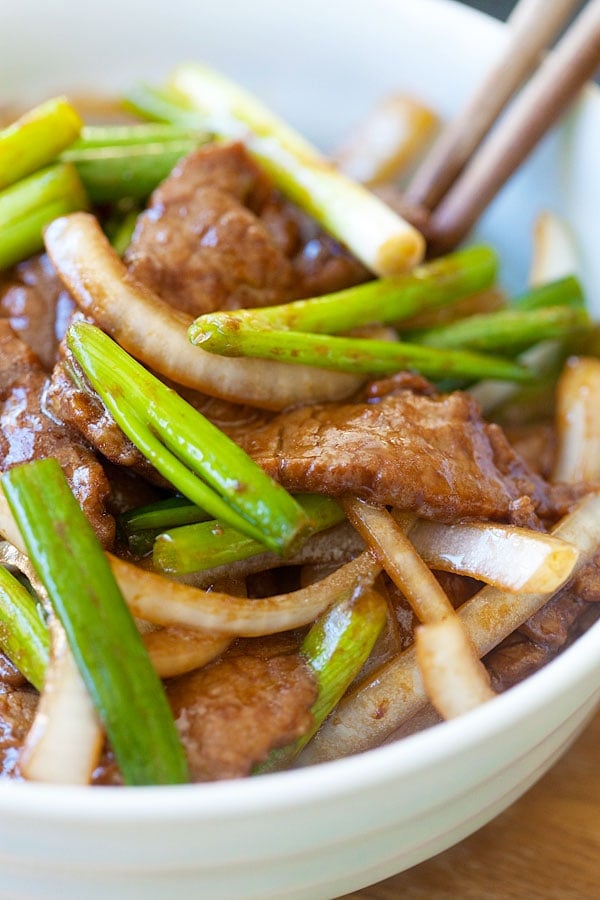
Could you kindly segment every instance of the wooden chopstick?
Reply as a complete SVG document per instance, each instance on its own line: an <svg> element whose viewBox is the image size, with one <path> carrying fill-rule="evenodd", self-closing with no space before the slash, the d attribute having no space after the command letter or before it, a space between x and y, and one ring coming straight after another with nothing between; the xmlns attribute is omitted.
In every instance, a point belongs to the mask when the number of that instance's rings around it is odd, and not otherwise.
<svg viewBox="0 0 600 900"><path fill-rule="evenodd" d="M498 191L528 155L543 135L556 121L575 97L588 79L592 78L600 66L600 0L593 0L583 10L554 50L550 52L538 70L521 92L496 127L485 140L429 217L428 230L429 252L433 255L446 252L458 244L466 235Z"/></svg>
<svg viewBox="0 0 600 900"><path fill-rule="evenodd" d="M581 0L520 0L507 22L508 42L499 59L465 106L442 132L415 173L406 192L406 203L432 211L445 194L509 101L538 64L543 50L548 47L573 10L581 4Z"/></svg>

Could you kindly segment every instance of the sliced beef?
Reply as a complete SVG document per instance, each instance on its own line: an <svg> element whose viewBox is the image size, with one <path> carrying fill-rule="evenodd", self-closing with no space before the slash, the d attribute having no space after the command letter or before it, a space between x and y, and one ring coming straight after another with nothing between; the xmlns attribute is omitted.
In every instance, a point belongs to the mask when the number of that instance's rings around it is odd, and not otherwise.
<svg viewBox="0 0 600 900"><path fill-rule="evenodd" d="M195 316L214 310L271 305L303 295L341 288L365 279L367 272L333 240L320 234L312 224L274 192L267 177L253 162L241 144L205 146L186 157L152 195L149 208L140 217L125 258L131 273L173 306Z"/></svg>
<svg viewBox="0 0 600 900"><path fill-rule="evenodd" d="M316 689L313 677L305 662L297 653L262 657L253 653L227 657L205 668L175 680L168 685L167 692L186 751L194 782L247 776L254 766L265 759L272 748L285 746L305 733L313 723L310 709L316 697Z"/></svg>
<svg viewBox="0 0 600 900"><path fill-rule="evenodd" d="M552 489L517 456L498 427L484 423L473 400L465 393L456 392L449 395L428 396L401 389L381 396L377 400L337 405L309 406L278 415L262 428L238 437L240 444L265 470L291 491L317 492L337 496L352 494L380 503L413 511L421 516L447 521L468 516L510 521L512 510L526 496L545 516L553 511Z"/></svg>
<svg viewBox="0 0 600 900"><path fill-rule="evenodd" d="M16 689L0 683L0 777L7 777L14 778L19 776L18 761L21 748L33 721L38 699L37 693L28 689Z"/></svg>
<svg viewBox="0 0 600 900"><path fill-rule="evenodd" d="M53 420L44 410L43 399L47 378L36 357L14 333L8 322L0 320L0 471L5 471L16 465L36 459L54 457L59 461L74 493L101 541L106 547L112 544L114 537L114 520L106 511L106 503L110 490L104 471L90 448L71 430Z"/></svg>
<svg viewBox="0 0 600 900"><path fill-rule="evenodd" d="M74 302L59 280L47 254L33 257L14 268L0 289L0 317L8 319L12 328L36 355L44 368L49 372L56 361L58 345L65 332L67 323L74 306Z"/></svg>

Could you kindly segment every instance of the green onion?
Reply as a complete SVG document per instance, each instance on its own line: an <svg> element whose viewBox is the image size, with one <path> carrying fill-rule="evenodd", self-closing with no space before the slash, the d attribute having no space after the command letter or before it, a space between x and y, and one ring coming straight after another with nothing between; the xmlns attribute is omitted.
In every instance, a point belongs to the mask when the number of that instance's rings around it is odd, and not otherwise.
<svg viewBox="0 0 600 900"><path fill-rule="evenodd" d="M532 379L529 371L517 363L495 356L474 353L470 351L447 350L399 342L301 333L261 326L260 330L248 326L238 317L229 317L224 314L209 314L194 322L193 343L210 352L227 356L245 356L276 360L291 364L313 366L331 370L355 373L361 372L373 376L386 376L402 370L414 370L431 379L438 380L450 377L473 380L485 378L522 382Z"/></svg>
<svg viewBox="0 0 600 900"><path fill-rule="evenodd" d="M425 331L410 335L411 339L424 346L447 349L470 349L482 352L498 352L510 355L516 354L543 340L568 338L585 330L590 324L589 316L583 308L557 305L544 308L522 309L512 308L488 314L476 315Z"/></svg>
<svg viewBox="0 0 600 900"><path fill-rule="evenodd" d="M159 533L154 543L153 562L157 570L177 575L203 571L243 560L264 553L264 546L224 523L213 520L186 525ZM342 521L345 517L343 510L336 501L323 496L306 494L295 497L310 519L310 533L305 536L323 531Z"/></svg>
<svg viewBox="0 0 600 900"><path fill-rule="evenodd" d="M137 222L141 210L136 207L118 216L112 217L104 223L104 229L109 239L112 246L117 254L122 257L130 244Z"/></svg>
<svg viewBox="0 0 600 900"><path fill-rule="evenodd" d="M130 551L138 556L143 556L152 551L155 538L166 530L205 521L211 517L206 512L185 498L181 497L172 497L142 507L138 507L121 515L118 520L119 528L128 544ZM240 536L243 541L247 539Z"/></svg>
<svg viewBox="0 0 600 900"><path fill-rule="evenodd" d="M82 125L81 119L75 110L64 97L58 97L44 103L30 111L11 125L0 132L0 190L18 181L52 162L62 150L69 146L79 135Z"/></svg>
<svg viewBox="0 0 600 900"><path fill-rule="evenodd" d="M387 604L384 598L374 589L357 590L353 596L338 603L323 614L312 626L303 642L301 650L316 679L318 690L317 698L311 709L313 724L309 731L290 745L272 751L265 762L255 769L256 775L288 767L314 735L324 720L335 707L351 683L360 672L386 622Z"/></svg>
<svg viewBox="0 0 600 900"><path fill-rule="evenodd" d="M5 568L0 565L0 648L27 680L40 691L43 685L45 671L49 656L49 634L40 608L31 594L22 583Z"/></svg>
<svg viewBox="0 0 600 900"><path fill-rule="evenodd" d="M104 725L126 783L132 785L183 783L189 780L184 754L162 685L151 664L133 620L111 572L105 554L69 488L57 460L45 459L13 468L2 477L3 488L33 565L65 630L76 662Z"/></svg>
<svg viewBox="0 0 600 900"><path fill-rule="evenodd" d="M62 159L74 165L92 202L99 204L113 203L125 198L143 200L168 176L178 161L199 145L199 139L183 139L161 143L119 144L112 146L101 146L81 149L73 148L62 154Z"/></svg>
<svg viewBox="0 0 600 900"><path fill-rule="evenodd" d="M206 135L194 128L158 123L143 124L92 126L84 126L81 131L80 136L70 147L70 152L121 146L152 144L167 144L175 142L190 141L198 142L206 139Z"/></svg>
<svg viewBox="0 0 600 900"><path fill-rule="evenodd" d="M239 447L177 394L153 376L96 327L79 321L70 327L67 337L68 345L90 381L121 428L152 464L182 494L215 517L225 521L279 553L288 552L302 539L309 526L308 517L288 493L274 481Z"/></svg>
<svg viewBox="0 0 600 900"><path fill-rule="evenodd" d="M8 268L43 248L43 228L57 217L89 207L88 198L75 169L68 164L56 164L29 176L0 192L0 269Z"/></svg>
<svg viewBox="0 0 600 900"><path fill-rule="evenodd" d="M169 94L181 100L180 105L192 108L196 114L196 125L223 138L243 139L249 152L271 177L275 185L353 252L366 266L379 275L389 275L410 269L422 259L425 243L421 234L365 188L347 178L296 132L265 108L257 99L237 85L208 67L190 64L179 67L169 81L167 99ZM159 95L159 118L168 117L169 113ZM177 114L173 121L181 125L181 118Z"/></svg>
<svg viewBox="0 0 600 900"><path fill-rule="evenodd" d="M511 307L521 311L538 309L558 305L585 306L585 299L581 282L574 276L567 276L562 278L533 287L511 301Z"/></svg>
<svg viewBox="0 0 600 900"><path fill-rule="evenodd" d="M196 320L190 327L190 336L193 342L197 334L202 334L204 323L233 322L238 320L243 324L256 327L268 326L306 332L333 334L347 332L354 328L371 323L393 324L426 309L433 309L449 304L458 299L490 287L496 278L498 262L495 252L487 246L471 247L415 268L412 272L390 278L381 279L323 296L270 307L221 313L211 313Z"/></svg>

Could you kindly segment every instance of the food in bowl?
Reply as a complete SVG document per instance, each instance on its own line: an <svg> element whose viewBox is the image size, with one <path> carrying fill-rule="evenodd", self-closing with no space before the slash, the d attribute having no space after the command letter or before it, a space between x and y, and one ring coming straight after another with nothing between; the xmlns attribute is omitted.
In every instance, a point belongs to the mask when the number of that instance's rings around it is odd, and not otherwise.
<svg viewBox="0 0 600 900"><path fill-rule="evenodd" d="M430 698L443 716L450 718L486 701L544 663L595 618L598 517L595 400L598 378L592 327L575 277L533 287L508 309L495 289L496 258L489 247L472 247L421 265L424 241L417 227L324 162L312 148L214 72L187 66L174 73L170 94L144 89L129 102L169 124L87 128L41 157L14 167L14 184L5 187L7 266L41 233L40 215L46 215L46 256L19 263L3 294L5 308L22 309L4 329L7 404L3 520L6 565L28 579L6 576L5 590L15 611L4 648L31 683L45 689L20 755L6 754L6 771L39 780L141 784L229 778L337 756L384 741ZM473 394L499 396L481 381L500 380L547 390L566 354L582 348L587 356L572 361L560 381L558 451L544 459L538 448L549 443L547 423L519 437L520 454L498 425L484 422ZM39 123L78 119L68 103L60 99L35 111L2 136L8 150ZM30 722L35 696L12 671L15 749ZM23 296L46 310L47 340L40 341L37 316L22 318ZM514 388L503 421L524 413L524 395ZM72 733L73 758L56 752L56 730ZM78 717L61 719L64 696L77 698ZM208 118L192 105L196 97L217 98ZM58 347L56 313L65 325L77 305ZM21 341L31 324L35 348ZM542 339L555 342L531 360ZM228 135L226 142L206 141L205 134ZM111 746L101 758L103 727ZM250 108L251 131L238 112ZM169 680L163 692L155 672ZM99 457L112 464L108 478Z"/></svg>

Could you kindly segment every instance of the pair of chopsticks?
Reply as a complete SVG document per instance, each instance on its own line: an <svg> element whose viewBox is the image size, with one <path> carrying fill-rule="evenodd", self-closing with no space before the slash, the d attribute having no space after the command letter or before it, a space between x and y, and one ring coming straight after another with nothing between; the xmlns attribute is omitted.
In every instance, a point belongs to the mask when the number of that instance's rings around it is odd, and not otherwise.
<svg viewBox="0 0 600 900"><path fill-rule="evenodd" d="M414 175L404 197L408 206L427 211L427 234L430 253L437 255L451 250L465 237L499 190L575 98L584 84L600 67L600 0L591 0L580 13L553 50L546 55L538 67L542 55L577 7L581 6L581 0L520 0L508 21L508 43L501 57L462 110L442 133ZM515 100L496 124L497 119L521 87Z"/></svg>

